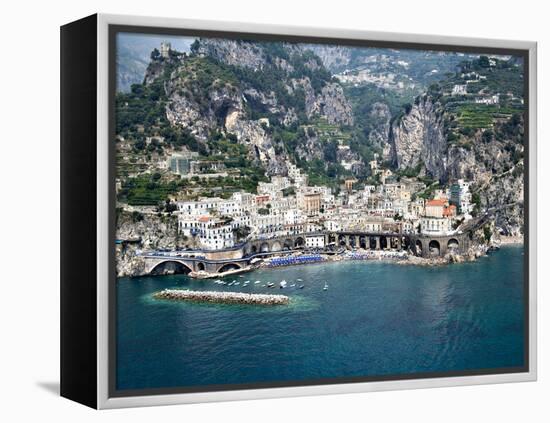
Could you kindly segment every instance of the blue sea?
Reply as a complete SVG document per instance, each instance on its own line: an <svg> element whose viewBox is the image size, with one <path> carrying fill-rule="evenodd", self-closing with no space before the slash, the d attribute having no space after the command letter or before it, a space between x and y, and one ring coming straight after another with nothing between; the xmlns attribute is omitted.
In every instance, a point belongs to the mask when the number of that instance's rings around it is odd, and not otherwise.
<svg viewBox="0 0 550 423"><path fill-rule="evenodd" d="M520 367L524 365L523 247L508 246L475 262L435 267L423 267L373 261L327 263L261 270L224 279L229 282L237 280L241 285L231 287L216 284L211 280L195 280L183 275L117 279L116 386L117 390L163 388L203 388L214 385L299 382L342 377L394 377L437 372L463 372ZM154 300L151 294L165 288L175 288L281 294L291 296L291 303L286 306L217 305ZM287 289L278 289L278 282L287 280ZM276 282L276 289L264 286L269 282ZM247 287L241 286L247 280L251 281Z"/></svg>

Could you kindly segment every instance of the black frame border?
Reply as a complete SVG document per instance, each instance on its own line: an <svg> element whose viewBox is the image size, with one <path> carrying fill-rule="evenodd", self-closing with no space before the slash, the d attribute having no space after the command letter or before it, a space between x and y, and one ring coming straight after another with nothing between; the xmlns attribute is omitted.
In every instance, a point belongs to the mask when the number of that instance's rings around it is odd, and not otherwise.
<svg viewBox="0 0 550 423"><path fill-rule="evenodd" d="M60 266L60 395L93 408L97 407L97 257L97 23L97 15L92 15L60 27Z"/></svg>
<svg viewBox="0 0 550 423"><path fill-rule="evenodd" d="M530 73L529 50L525 49L423 43L403 41L385 41L377 40L303 36L280 34L208 30L202 29L108 24L108 74L109 192L109 260L108 321L109 329L108 340L109 346L108 367L109 371L108 384L108 398L119 398L149 395L162 395L276 388L357 383L471 376L528 373L530 369L529 296L529 197L529 181L530 169L529 165L530 129ZM116 149L114 141L115 137L116 53L116 37L117 33L128 33L158 35L220 38L256 41L276 41L280 42L335 45L350 47L401 49L519 56L523 59L524 75L524 240L523 310L524 318L524 366L441 372L424 372L411 374L330 378L307 380L210 385L200 386L118 390L116 386L116 278L115 235L115 206L116 202L115 187L116 166L115 165ZM408 36L403 34L404 40Z"/></svg>

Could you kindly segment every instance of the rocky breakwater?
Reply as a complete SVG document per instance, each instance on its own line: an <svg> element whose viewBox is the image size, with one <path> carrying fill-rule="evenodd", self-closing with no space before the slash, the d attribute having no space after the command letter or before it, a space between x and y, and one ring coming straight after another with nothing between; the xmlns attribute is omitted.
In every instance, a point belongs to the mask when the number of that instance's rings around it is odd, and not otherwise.
<svg viewBox="0 0 550 423"><path fill-rule="evenodd" d="M235 292L198 291L183 290L175 289L165 289L152 295L155 299L161 299L179 301L204 302L209 303L234 304L265 305L285 305L289 303L289 297L284 295L254 294Z"/></svg>

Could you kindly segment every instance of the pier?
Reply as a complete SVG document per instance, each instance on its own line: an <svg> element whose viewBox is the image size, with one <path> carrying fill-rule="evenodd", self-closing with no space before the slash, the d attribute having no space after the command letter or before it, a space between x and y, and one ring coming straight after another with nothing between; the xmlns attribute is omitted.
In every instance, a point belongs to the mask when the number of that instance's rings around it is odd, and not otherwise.
<svg viewBox="0 0 550 423"><path fill-rule="evenodd" d="M176 289L165 289L152 295L154 298L179 301L206 302L207 303L234 304L265 305L285 305L289 303L289 297L284 295L252 294L237 292L196 291Z"/></svg>

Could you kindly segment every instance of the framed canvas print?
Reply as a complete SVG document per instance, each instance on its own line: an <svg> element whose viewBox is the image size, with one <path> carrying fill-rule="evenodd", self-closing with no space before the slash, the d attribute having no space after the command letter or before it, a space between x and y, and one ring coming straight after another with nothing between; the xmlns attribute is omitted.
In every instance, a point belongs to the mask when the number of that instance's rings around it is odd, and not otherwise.
<svg viewBox="0 0 550 423"><path fill-rule="evenodd" d="M492 40L122 16L94 15L61 27L61 395L92 407L103 408L536 380L536 273L536 43Z"/></svg>

